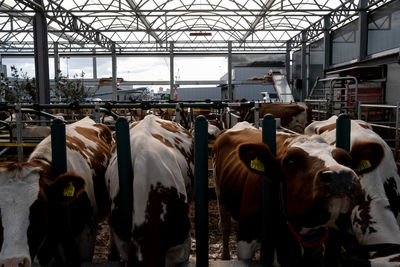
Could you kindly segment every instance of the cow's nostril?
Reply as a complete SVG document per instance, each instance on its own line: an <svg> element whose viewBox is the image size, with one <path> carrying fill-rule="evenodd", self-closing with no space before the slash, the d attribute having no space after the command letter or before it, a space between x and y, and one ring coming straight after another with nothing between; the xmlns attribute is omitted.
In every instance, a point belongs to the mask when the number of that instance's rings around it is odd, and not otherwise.
<svg viewBox="0 0 400 267"><path fill-rule="evenodd" d="M18 266L21 267L24 265L22 263L18 263Z"/></svg>
<svg viewBox="0 0 400 267"><path fill-rule="evenodd" d="M323 172L318 175L319 178L321 182L325 183L329 183L332 182L333 178L332 180L332 172L328 171L324 172Z"/></svg>

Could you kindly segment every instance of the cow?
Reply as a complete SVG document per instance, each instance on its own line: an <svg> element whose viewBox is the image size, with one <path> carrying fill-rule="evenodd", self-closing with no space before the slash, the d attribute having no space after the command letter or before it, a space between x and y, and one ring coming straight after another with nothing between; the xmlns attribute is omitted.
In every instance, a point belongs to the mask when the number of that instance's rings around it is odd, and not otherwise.
<svg viewBox="0 0 400 267"><path fill-rule="evenodd" d="M1 213L0 240L0 266L15 267L19 266L30 267L36 255L41 266L54 262L58 266L80 266L80 261L91 261L94 249L97 221L109 211L107 194L104 176L111 154L111 147L113 143L112 133L107 127L101 124L96 124L89 118L85 118L66 127L67 172L57 176L52 168L52 160L51 137L47 137L39 143L26 162L0 162L0 209Z"/></svg>
<svg viewBox="0 0 400 267"><path fill-rule="evenodd" d="M118 176L118 165L116 152L113 154L106 172L106 178L110 197L112 201L110 223L113 239L122 259L128 262L128 266L174 266L181 262L186 262L189 256L191 241L189 234L190 227L189 214L189 204L192 194L194 160L193 151L193 139L189 132L175 122L164 120L154 115L147 115L143 120L130 124L130 136L133 176L133 204L131 228L120 227L125 224L122 220L120 198L120 190Z"/></svg>
<svg viewBox="0 0 400 267"><path fill-rule="evenodd" d="M281 103L261 103L259 109L259 118L263 118L263 116L269 113L280 119L281 126L298 133L303 133L306 126L312 122L312 109L308 104L301 102L298 103L285 104ZM233 109L239 111L239 115L241 119L249 122L254 123L254 113L249 111L249 108L245 107L230 107ZM243 99L238 102L245 102L245 99Z"/></svg>
<svg viewBox="0 0 400 267"><path fill-rule="evenodd" d="M361 144L357 148L357 153L349 153L342 149L332 146L319 136L293 135L285 133L277 133L276 140L276 156L272 155L268 147L262 143L261 131L256 129L246 122L242 122L219 135L212 150L212 157L217 196L220 214L223 239L223 246L222 259L230 258L228 243L231 216L238 222L237 243L237 253L239 259L251 259L259 245L262 229L261 219L262 209L262 175L266 175L270 180L286 184L286 198L284 193L280 194L287 209L281 207L281 212L286 219L287 227L299 240L305 240L299 244L306 245L307 235L319 232L321 243L326 237L327 233L324 227L330 227L341 230L341 218L351 211L353 206L357 204L361 194L357 175L350 167L349 162L358 162L363 151L369 149ZM281 265L291 266L299 260L298 254L289 257L279 256L278 250L278 259ZM287 245L286 235L282 235L277 246L285 250ZM280 202L277 199L273 206L277 206Z"/></svg>
<svg viewBox="0 0 400 267"><path fill-rule="evenodd" d="M361 144L369 147L369 149L358 153L362 159L361 165L353 164L353 168L358 174L363 194L363 201L353 208L351 215L352 231L360 246L372 248L369 256L376 252L376 257L371 257L370 264L377 263L384 265L397 264L396 266L400 265L400 252L399 248L400 240L400 178L397 171L397 167L391 149L381 137L373 131L369 124L360 120L351 120L350 146L352 151ZM327 120L314 122L305 129L305 133L309 135L317 134L324 138L329 144L335 144L336 140L336 124L337 116L333 116ZM383 254L377 252L386 249L390 253ZM389 243L391 249L386 248ZM372 160L367 158L373 155ZM397 250L393 249L397 244Z"/></svg>

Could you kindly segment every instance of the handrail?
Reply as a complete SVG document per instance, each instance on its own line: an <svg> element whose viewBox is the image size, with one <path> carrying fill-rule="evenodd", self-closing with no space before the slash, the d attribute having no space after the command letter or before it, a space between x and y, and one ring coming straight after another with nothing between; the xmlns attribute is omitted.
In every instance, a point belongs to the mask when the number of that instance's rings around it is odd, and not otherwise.
<svg viewBox="0 0 400 267"><path fill-rule="evenodd" d="M400 134L399 130L400 124L400 102L397 102L397 105L374 104L363 104L360 102L358 102L358 119L361 119L361 113L362 107L382 108L387 108L396 109L396 118L395 122L378 122L381 123L386 123L395 124L395 127L377 124L377 122L373 123L368 123L371 125L375 127L377 127L396 130L395 131L395 141L394 156L396 161L398 160L399 156L398 154L400 145Z"/></svg>

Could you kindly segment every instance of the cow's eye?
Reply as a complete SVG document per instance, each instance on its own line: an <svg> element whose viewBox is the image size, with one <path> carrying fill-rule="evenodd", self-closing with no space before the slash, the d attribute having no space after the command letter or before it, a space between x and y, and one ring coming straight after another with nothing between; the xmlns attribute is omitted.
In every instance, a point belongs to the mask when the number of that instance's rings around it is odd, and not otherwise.
<svg viewBox="0 0 400 267"><path fill-rule="evenodd" d="M289 158L285 158L287 159L284 159L283 164L285 167L292 167L296 165L296 163L293 159Z"/></svg>

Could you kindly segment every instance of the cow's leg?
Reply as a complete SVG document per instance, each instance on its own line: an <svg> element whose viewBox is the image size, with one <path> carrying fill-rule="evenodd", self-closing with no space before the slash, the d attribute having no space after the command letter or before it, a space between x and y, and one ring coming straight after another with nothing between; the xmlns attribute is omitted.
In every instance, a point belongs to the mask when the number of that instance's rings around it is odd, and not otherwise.
<svg viewBox="0 0 400 267"><path fill-rule="evenodd" d="M167 251L166 258L166 265L164 266L169 267L178 266L179 264L188 262L190 254L191 242L191 238L189 234L187 238L182 244L181 244L171 248Z"/></svg>
<svg viewBox="0 0 400 267"><path fill-rule="evenodd" d="M222 259L225 260L230 260L229 239L231 228L231 217L229 213L224 206L219 203L220 224L220 227L222 231L223 239L223 244Z"/></svg>
<svg viewBox="0 0 400 267"><path fill-rule="evenodd" d="M109 231L109 235L110 237L108 243L108 245L110 249L110 251L108 255L108 261L120 261L121 259L120 255L114 240L114 233L111 227L110 227Z"/></svg>
<svg viewBox="0 0 400 267"><path fill-rule="evenodd" d="M92 261L92 260L94 253L94 249L96 240L96 236L97 228L93 220L95 219L92 219L91 223L86 224L83 230L82 231L76 239L76 244L78 244L79 248L80 257L81 261Z"/></svg>
<svg viewBox="0 0 400 267"><path fill-rule="evenodd" d="M260 249L260 242L256 240L252 240L251 242L244 241L242 240L238 240L237 245L237 255L239 260L251 260L253 257L256 250Z"/></svg>

